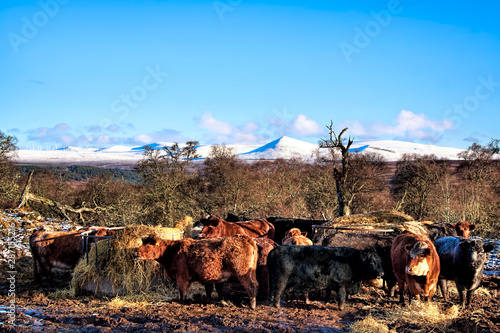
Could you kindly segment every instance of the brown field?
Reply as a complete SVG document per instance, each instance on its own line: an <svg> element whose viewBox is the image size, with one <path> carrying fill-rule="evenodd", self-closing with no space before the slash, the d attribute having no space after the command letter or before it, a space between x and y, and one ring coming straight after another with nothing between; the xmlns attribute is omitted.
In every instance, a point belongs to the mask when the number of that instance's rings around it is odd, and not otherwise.
<svg viewBox="0 0 500 333"><path fill-rule="evenodd" d="M395 298L387 298L383 290L375 287L363 287L358 295L351 296L344 311L339 311L337 305L320 294L311 296L312 303L307 305L300 299L290 299L282 304L281 310L268 306L266 300L259 300L255 312L248 307L248 300L238 284L226 285L227 300L223 303L215 302L207 303L201 286L196 284L191 287L188 301L184 304L176 301L177 293L173 286L161 286L156 293L111 298L77 297L68 292L69 283L67 277L52 284L37 286L27 281L16 284L16 327L8 326L6 312L0 312L1 331L12 332L219 332L429 332L500 332L500 301L498 297L500 282L499 277L484 277L482 289L477 290L471 311L463 311L456 305L444 303L442 296L436 296L430 304L415 301L408 306L400 306ZM8 284L3 282L0 286L0 304L9 304ZM451 296L454 303L459 300L456 292Z"/></svg>

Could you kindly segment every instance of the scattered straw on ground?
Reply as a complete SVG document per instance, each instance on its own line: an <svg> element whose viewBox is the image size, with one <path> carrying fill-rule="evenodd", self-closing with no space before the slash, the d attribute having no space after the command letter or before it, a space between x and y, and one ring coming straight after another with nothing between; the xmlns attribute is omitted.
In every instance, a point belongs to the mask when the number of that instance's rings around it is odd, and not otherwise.
<svg viewBox="0 0 500 333"><path fill-rule="evenodd" d="M370 315L362 320L356 321L354 324L350 325L350 328L349 332L354 333L385 333L396 332L392 330L390 331L388 327L374 318Z"/></svg>
<svg viewBox="0 0 500 333"><path fill-rule="evenodd" d="M460 314L459 306L455 305L443 310L436 304L431 302L427 302L413 301L410 305L402 307L397 307L386 313L386 319L390 322L396 321L396 320L418 325L426 326L430 329L437 329L445 331L450 327L454 319L458 318Z"/></svg>

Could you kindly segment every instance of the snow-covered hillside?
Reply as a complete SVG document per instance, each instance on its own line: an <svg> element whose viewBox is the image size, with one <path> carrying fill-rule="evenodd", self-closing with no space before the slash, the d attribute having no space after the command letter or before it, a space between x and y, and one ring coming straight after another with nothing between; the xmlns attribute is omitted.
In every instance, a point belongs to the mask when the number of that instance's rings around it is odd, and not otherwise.
<svg viewBox="0 0 500 333"><path fill-rule="evenodd" d="M62 149L47 151L21 150L17 152L16 162L20 164L61 164L65 165L78 164L96 165L97 166L130 168L141 159L144 150L143 146L137 147L114 146L101 149L90 148L68 147ZM314 153L318 150L318 145L284 136L278 139L263 145L225 145L234 151L241 158L247 160L257 160L262 159L273 160L279 158L287 159L294 158L301 158L312 162ZM415 154L420 155L433 154L440 158L455 160L462 149L390 140L376 140L372 141L355 141L351 148L351 153L366 152L373 152L381 154L389 161L398 161L403 154ZM212 145L202 145L197 148L198 153L203 158L207 157L211 151ZM159 149L168 143L151 143L151 146ZM327 150L321 149L320 154L325 154Z"/></svg>

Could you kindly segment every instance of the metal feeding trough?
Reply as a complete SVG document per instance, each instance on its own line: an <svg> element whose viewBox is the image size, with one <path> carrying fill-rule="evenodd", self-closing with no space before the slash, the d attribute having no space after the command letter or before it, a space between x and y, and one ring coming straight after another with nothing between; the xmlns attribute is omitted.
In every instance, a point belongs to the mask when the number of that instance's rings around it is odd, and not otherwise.
<svg viewBox="0 0 500 333"><path fill-rule="evenodd" d="M81 233L82 237L82 257L86 255L87 265L89 261L89 254L90 250L89 243L89 238L100 239L107 239L108 251L110 247L111 238L115 237L113 236L115 235L107 236L98 236L91 234L96 232L96 230L89 230ZM98 252L97 245L95 247L95 259L96 275L98 272ZM111 228L105 228L108 230L121 230L125 228L123 227L115 227ZM98 244L96 239L95 244Z"/></svg>
<svg viewBox="0 0 500 333"><path fill-rule="evenodd" d="M343 231L355 232L366 233L383 233L385 234L392 233L396 230L392 229L376 229L372 228L352 227L334 227L319 225L312 225L313 237L317 229L329 229Z"/></svg>
<svg viewBox="0 0 500 333"><path fill-rule="evenodd" d="M82 237L82 257L86 255L87 266L89 262L89 251L90 253L89 239L103 239L107 239L108 251L110 247L111 239L116 235L104 236L98 236L91 234L96 232L96 230L89 230L81 233ZM184 231L177 232L157 235L161 238L166 239L167 235L172 237L172 240L175 240L175 236L180 234L183 235ZM96 274L98 274L98 250L96 245L95 247L95 262ZM114 227L112 228L105 228L108 230L122 230L126 227ZM95 244L97 244L97 240L96 240Z"/></svg>

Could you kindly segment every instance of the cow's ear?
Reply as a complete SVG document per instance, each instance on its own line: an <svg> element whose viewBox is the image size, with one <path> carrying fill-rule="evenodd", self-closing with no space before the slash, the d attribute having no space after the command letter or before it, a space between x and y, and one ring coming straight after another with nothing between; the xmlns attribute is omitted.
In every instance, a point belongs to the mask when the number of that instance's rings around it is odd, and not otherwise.
<svg viewBox="0 0 500 333"><path fill-rule="evenodd" d="M143 246L144 245L158 245L158 241L161 239L155 234L151 234L145 238L142 239Z"/></svg>
<svg viewBox="0 0 500 333"><path fill-rule="evenodd" d="M302 236L306 237L307 235L307 231L303 231L302 233L301 231Z"/></svg>
<svg viewBox="0 0 500 333"><path fill-rule="evenodd" d="M484 252L487 252L488 253L494 250L495 246L493 243L488 243L484 245Z"/></svg>
<svg viewBox="0 0 500 333"><path fill-rule="evenodd" d="M212 216L210 215L208 215L204 217L199 221L203 226L210 225L212 221L211 220Z"/></svg>
<svg viewBox="0 0 500 333"><path fill-rule="evenodd" d="M154 244L152 245L159 245L159 243L161 239L158 235L154 234L153 236Z"/></svg>
<svg viewBox="0 0 500 333"><path fill-rule="evenodd" d="M411 250L413 246L409 244L407 244L404 248L407 253L410 254Z"/></svg>
<svg viewBox="0 0 500 333"><path fill-rule="evenodd" d="M471 224L470 226L469 224L469 231L473 231L475 229L476 225Z"/></svg>

